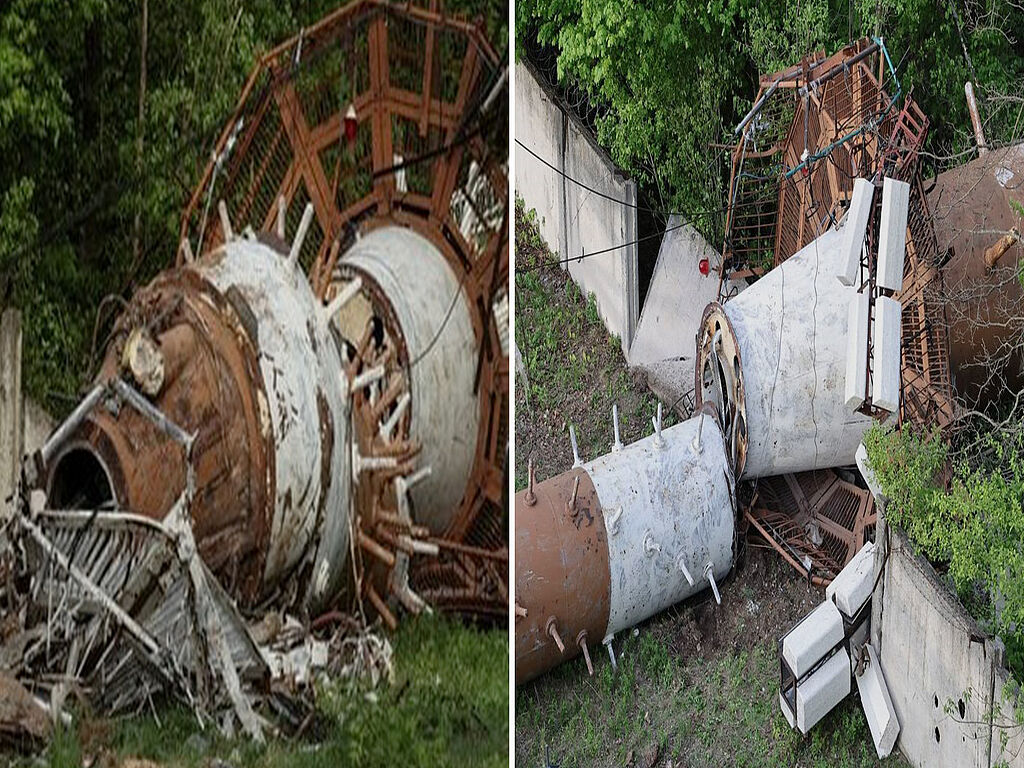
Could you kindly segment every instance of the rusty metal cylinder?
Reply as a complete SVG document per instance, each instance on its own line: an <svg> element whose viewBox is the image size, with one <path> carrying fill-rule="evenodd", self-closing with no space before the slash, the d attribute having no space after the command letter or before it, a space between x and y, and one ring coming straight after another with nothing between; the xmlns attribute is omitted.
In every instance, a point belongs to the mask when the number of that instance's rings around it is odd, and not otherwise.
<svg viewBox="0 0 1024 768"><path fill-rule="evenodd" d="M857 287L844 285L837 279L844 229L831 229L725 304L709 304L698 332L695 389L697 403L713 403L720 413L738 476L745 479L854 464L855 452L872 419L849 410L844 398L848 307Z"/></svg>
<svg viewBox="0 0 1024 768"><path fill-rule="evenodd" d="M726 575L732 566L735 524L734 479L723 435L712 411L706 408L695 417L533 486L534 503L528 503L529 488L516 495L516 609L515 630L516 684L521 684L600 643L611 642L613 635L708 587Z"/></svg>
<svg viewBox="0 0 1024 768"><path fill-rule="evenodd" d="M121 377L140 390L165 417L193 436L194 497L190 511L199 552L230 593L248 604L268 597L296 571L309 571L300 594L311 609L320 606L342 587L349 542L350 471L348 394L339 345L300 267L289 262L280 244L236 237L190 266L164 272L136 295L117 324L97 381ZM89 412L43 470L50 506L86 509L105 502L160 521L186 488L186 457L183 450L128 404L109 399Z"/></svg>

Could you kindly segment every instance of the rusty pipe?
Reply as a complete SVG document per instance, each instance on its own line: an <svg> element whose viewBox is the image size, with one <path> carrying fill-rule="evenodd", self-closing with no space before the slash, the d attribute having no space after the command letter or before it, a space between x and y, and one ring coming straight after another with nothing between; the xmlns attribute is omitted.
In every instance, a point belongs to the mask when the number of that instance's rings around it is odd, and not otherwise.
<svg viewBox="0 0 1024 768"><path fill-rule="evenodd" d="M1015 227L985 251L984 258L987 269L991 270L1005 253L1020 239L1020 233Z"/></svg>
<svg viewBox="0 0 1024 768"><path fill-rule="evenodd" d="M655 434L534 485L534 504L527 504L528 489L516 494L516 601L515 632L516 684L521 684L582 653L592 670L587 638L607 638L704 589L731 569L734 530L733 475L722 431L709 405L703 418L715 424L702 427L700 415ZM695 584L684 562L713 563L711 577ZM563 635L577 640L571 647L561 642ZM695 435L703 428L703 438L695 449Z"/></svg>

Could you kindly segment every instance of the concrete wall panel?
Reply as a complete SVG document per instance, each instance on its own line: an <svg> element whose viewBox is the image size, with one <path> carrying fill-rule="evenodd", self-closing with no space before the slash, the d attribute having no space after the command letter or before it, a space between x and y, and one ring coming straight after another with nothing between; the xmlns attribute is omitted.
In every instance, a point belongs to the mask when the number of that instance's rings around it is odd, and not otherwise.
<svg viewBox="0 0 1024 768"><path fill-rule="evenodd" d="M636 186L594 141L592 136L559 102L556 95L543 85L528 62L519 62L516 73L516 139L557 169L553 170L517 144L516 149L515 193L523 199L527 208L536 210L543 239L559 257L566 260L585 252L613 250L565 265L585 296L594 293L600 315L610 333L619 336L623 351L627 356L639 314L639 300L636 244L627 244L637 239ZM573 182L566 181L559 171L612 199L606 199Z"/></svg>

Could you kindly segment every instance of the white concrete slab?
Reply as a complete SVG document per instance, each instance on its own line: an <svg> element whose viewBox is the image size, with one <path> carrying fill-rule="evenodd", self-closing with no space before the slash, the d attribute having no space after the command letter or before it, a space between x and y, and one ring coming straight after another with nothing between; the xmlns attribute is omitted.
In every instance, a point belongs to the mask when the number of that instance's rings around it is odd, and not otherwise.
<svg viewBox="0 0 1024 768"><path fill-rule="evenodd" d="M872 378L872 404L891 412L896 412L899 404L901 373L901 317L902 307L897 300L886 297L877 297L874 304L874 311Z"/></svg>
<svg viewBox="0 0 1024 768"><path fill-rule="evenodd" d="M900 725L874 648L869 644L865 646L870 661L861 676L855 678L862 705L879 759L884 759L890 755L900 730Z"/></svg>
<svg viewBox="0 0 1024 768"><path fill-rule="evenodd" d="M705 306L710 302L717 300L718 278L715 270L721 266L721 256L691 225L685 224L680 216L673 216L669 218L628 358L630 365L646 365L663 361L684 359L689 361L689 376L686 382L686 390L693 388L693 370L694 342ZM699 267L701 259L708 259L709 273L702 276Z"/></svg>
<svg viewBox="0 0 1024 768"><path fill-rule="evenodd" d="M852 618L861 608L871 595L875 572L875 542L868 542L861 548L826 588L826 599L833 601L846 618Z"/></svg>
<svg viewBox="0 0 1024 768"><path fill-rule="evenodd" d="M910 187L909 183L886 177L883 183L883 193L881 206L878 257L876 276L876 282L879 287L895 291L901 290L903 281L906 235Z"/></svg>
<svg viewBox="0 0 1024 768"><path fill-rule="evenodd" d="M854 182L851 204L843 228L843 237L837 277L843 284L849 286L857 284L860 279L860 262L866 230L871 210L875 186L867 179L858 177Z"/></svg>
<svg viewBox="0 0 1024 768"><path fill-rule="evenodd" d="M870 299L869 293L865 291L852 296L849 303L845 386L844 393L846 406L852 413L863 404L867 390L868 364L868 339Z"/></svg>
<svg viewBox="0 0 1024 768"><path fill-rule="evenodd" d="M801 677L833 647L843 639L844 633L842 618L837 607L833 602L826 600L806 616L783 640L783 658L796 676Z"/></svg>
<svg viewBox="0 0 1024 768"><path fill-rule="evenodd" d="M798 729L805 734L851 692L850 658L844 647L840 649L802 683L797 686L796 696L797 704L796 720Z"/></svg>

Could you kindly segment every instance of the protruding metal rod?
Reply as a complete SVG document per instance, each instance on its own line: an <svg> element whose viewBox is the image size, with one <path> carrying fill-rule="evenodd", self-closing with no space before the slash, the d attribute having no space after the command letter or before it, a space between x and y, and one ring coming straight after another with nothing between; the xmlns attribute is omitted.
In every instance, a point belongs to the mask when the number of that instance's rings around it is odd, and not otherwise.
<svg viewBox="0 0 1024 768"><path fill-rule="evenodd" d="M222 198L218 203L218 211L225 242L232 240L234 238L234 234L228 213L225 201Z"/></svg>
<svg viewBox="0 0 1024 768"><path fill-rule="evenodd" d="M100 400L104 392L104 386L98 383L79 404L71 414L54 432L42 447L41 452L42 463L44 467L49 464L58 447L74 432Z"/></svg>
<svg viewBox="0 0 1024 768"><path fill-rule="evenodd" d="M968 80L964 85L967 103L978 149L979 155L984 155L988 150L987 143L985 138L972 83Z"/></svg>
<svg viewBox="0 0 1024 768"><path fill-rule="evenodd" d="M312 220L314 211L312 203L307 203L295 237L292 243L289 255L289 263L294 266L298 261L301 250L310 225Z"/></svg>
<svg viewBox="0 0 1024 768"><path fill-rule="evenodd" d="M355 391L367 386L381 379L385 374L385 367L381 365L365 371L356 376L352 381L351 389Z"/></svg>
<svg viewBox="0 0 1024 768"><path fill-rule="evenodd" d="M535 479L535 472L532 457L528 459L528 487L524 498L525 502L528 506L535 506L537 499L534 491Z"/></svg>
<svg viewBox="0 0 1024 768"><path fill-rule="evenodd" d="M568 505L570 511L575 509L577 498L580 479L578 474L574 479L573 489L571 495Z"/></svg>
<svg viewBox="0 0 1024 768"><path fill-rule="evenodd" d="M183 238L180 245L180 250L182 251L185 262L189 264L194 263L195 259L193 251L190 242L188 238Z"/></svg>
<svg viewBox="0 0 1024 768"><path fill-rule="evenodd" d="M685 559L685 553L680 553L676 561L676 565L680 570L690 586L694 586L695 582L694 579L686 566Z"/></svg>
<svg viewBox="0 0 1024 768"><path fill-rule="evenodd" d="M713 563L709 562L705 568L705 575L711 587L717 604L721 606L721 597L714 577L713 568Z"/></svg>
<svg viewBox="0 0 1024 768"><path fill-rule="evenodd" d="M613 671L617 671L617 662L613 647L613 642L614 638L613 635L608 635L603 641L603 643L607 649L610 661Z"/></svg>
<svg viewBox="0 0 1024 768"><path fill-rule="evenodd" d="M330 301L325 310L325 316L328 321L332 318L353 298L358 294L362 287L362 279L357 277L349 283Z"/></svg>
<svg viewBox="0 0 1024 768"><path fill-rule="evenodd" d="M614 443L612 447L613 452L617 452L622 449L623 445L620 439L620 434L617 403L615 403L612 410L614 433Z"/></svg>
<svg viewBox="0 0 1024 768"><path fill-rule="evenodd" d="M286 217L287 209L285 197L282 194L277 201L277 219L276 224L277 234L280 239L284 241L286 234Z"/></svg>
<svg viewBox="0 0 1024 768"><path fill-rule="evenodd" d="M405 488L410 489L420 482L428 477L432 475L432 469L430 465L425 465L417 470L417 471L404 478Z"/></svg>
<svg viewBox="0 0 1024 768"><path fill-rule="evenodd" d="M389 418L380 427L379 433L382 438L388 439L406 409L411 401L411 393L405 392L400 398L394 410Z"/></svg>
<svg viewBox="0 0 1024 768"><path fill-rule="evenodd" d="M656 446L660 447L663 444L662 439L662 404L659 400L657 410L657 417L652 417L652 421L654 428L656 437L654 442Z"/></svg>
<svg viewBox="0 0 1024 768"><path fill-rule="evenodd" d="M577 644L581 649L585 659L589 675L593 677L594 670L587 643L587 634L586 630L582 630L577 636L576 640Z"/></svg>
<svg viewBox="0 0 1024 768"><path fill-rule="evenodd" d="M528 616L528 612L526 608L516 603L515 606L515 617L525 618Z"/></svg>
<svg viewBox="0 0 1024 768"><path fill-rule="evenodd" d="M698 429L692 444L693 449L696 453L700 453L702 450L702 445L701 441L702 437L702 430L705 414L702 409L698 424ZM693 583L691 579L690 583Z"/></svg>
<svg viewBox="0 0 1024 768"><path fill-rule="evenodd" d="M360 530L358 537L360 546L363 550L372 555L389 567L394 567L395 563L395 559L394 555L365 533Z"/></svg>
<svg viewBox="0 0 1024 768"><path fill-rule="evenodd" d="M564 654L564 644L557 630L555 616L548 617L546 624L546 631L551 636L559 650L559 652Z"/></svg>
<svg viewBox="0 0 1024 768"><path fill-rule="evenodd" d="M582 461L579 454L577 440L574 426L570 423L569 430L571 443L573 454L573 466L574 468L582 466Z"/></svg>

